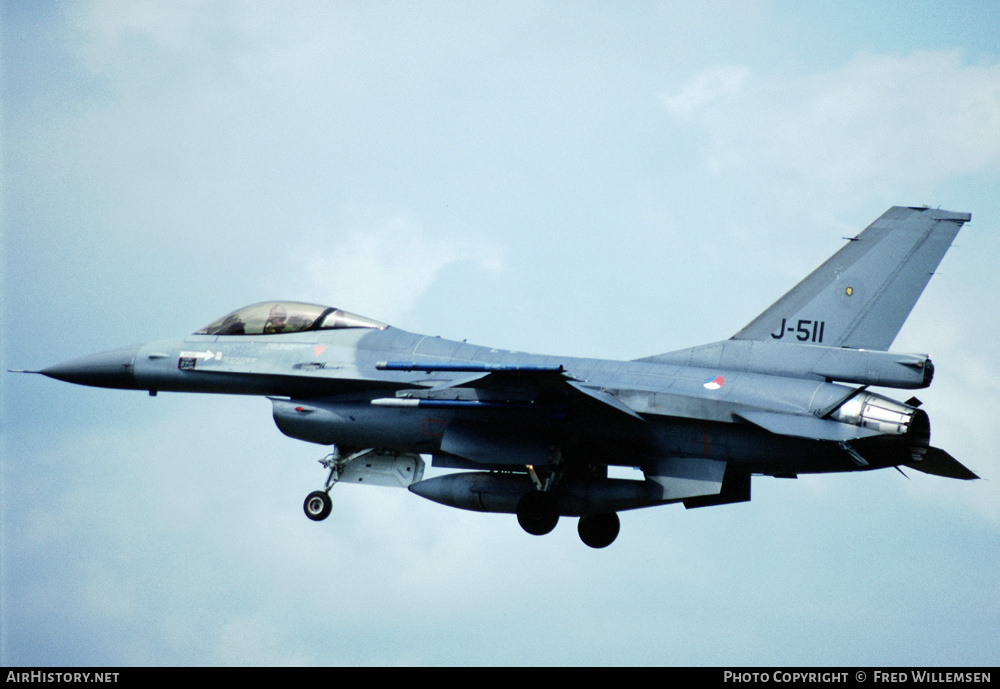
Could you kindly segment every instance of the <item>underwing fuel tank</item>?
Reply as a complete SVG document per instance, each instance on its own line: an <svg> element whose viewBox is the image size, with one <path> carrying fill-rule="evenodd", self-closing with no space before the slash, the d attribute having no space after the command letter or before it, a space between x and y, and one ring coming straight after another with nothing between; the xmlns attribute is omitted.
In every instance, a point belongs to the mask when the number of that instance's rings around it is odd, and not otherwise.
<svg viewBox="0 0 1000 689"><path fill-rule="evenodd" d="M410 485L408 490L420 496L443 505L479 512L516 513L518 502L525 493L536 488L528 475L518 473L464 472L424 480ZM561 482L553 493L562 516L577 516L603 514L664 503L662 487L654 482L623 479L593 479Z"/></svg>

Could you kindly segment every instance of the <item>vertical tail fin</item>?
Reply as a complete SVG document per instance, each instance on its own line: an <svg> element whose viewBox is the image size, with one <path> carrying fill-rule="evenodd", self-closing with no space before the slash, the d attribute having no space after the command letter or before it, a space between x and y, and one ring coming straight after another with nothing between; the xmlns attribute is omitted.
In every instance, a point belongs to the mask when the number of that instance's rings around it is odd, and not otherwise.
<svg viewBox="0 0 1000 689"><path fill-rule="evenodd" d="M840 347L887 350L891 344L963 224L971 219L971 214L923 208L893 207L750 323L731 339L794 342Z"/></svg>

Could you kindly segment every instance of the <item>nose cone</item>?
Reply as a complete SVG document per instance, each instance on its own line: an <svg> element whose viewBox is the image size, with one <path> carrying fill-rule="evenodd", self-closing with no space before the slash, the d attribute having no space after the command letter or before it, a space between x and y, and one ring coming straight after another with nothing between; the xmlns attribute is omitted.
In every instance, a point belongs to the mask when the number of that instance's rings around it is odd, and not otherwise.
<svg viewBox="0 0 1000 689"><path fill-rule="evenodd" d="M51 366L40 371L45 376L67 382L84 385L100 387L126 389L138 389L134 373L134 360L141 346L135 346L89 355Z"/></svg>

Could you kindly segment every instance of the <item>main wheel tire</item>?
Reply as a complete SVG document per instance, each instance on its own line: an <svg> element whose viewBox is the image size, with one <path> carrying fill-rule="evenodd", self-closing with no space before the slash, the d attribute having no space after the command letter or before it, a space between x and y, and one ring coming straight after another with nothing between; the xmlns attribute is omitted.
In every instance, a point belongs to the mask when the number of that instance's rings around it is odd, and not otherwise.
<svg viewBox="0 0 1000 689"><path fill-rule="evenodd" d="M554 497L549 493L536 490L531 490L523 495L519 501L516 510L519 523L526 532L533 535L544 535L554 530L559 518L559 510Z"/></svg>
<svg viewBox="0 0 1000 689"><path fill-rule="evenodd" d="M613 512L608 514L582 516L579 521L578 532L582 541L591 548L603 548L608 546L616 539L620 529L620 520L617 514Z"/></svg>
<svg viewBox="0 0 1000 689"><path fill-rule="evenodd" d="M332 502L329 495L323 491L314 491L308 495L304 503L304 510L307 517L315 521L321 521L328 517L332 509Z"/></svg>

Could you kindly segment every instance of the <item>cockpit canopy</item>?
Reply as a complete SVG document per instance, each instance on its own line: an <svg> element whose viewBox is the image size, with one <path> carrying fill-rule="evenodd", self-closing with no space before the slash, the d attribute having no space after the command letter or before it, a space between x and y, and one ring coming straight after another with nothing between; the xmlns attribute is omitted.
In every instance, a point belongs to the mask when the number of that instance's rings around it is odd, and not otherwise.
<svg viewBox="0 0 1000 689"><path fill-rule="evenodd" d="M385 329L388 325L341 310L325 306L305 303L283 302L265 302L242 308L219 319L196 332L196 335L263 335L349 328Z"/></svg>

